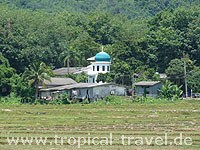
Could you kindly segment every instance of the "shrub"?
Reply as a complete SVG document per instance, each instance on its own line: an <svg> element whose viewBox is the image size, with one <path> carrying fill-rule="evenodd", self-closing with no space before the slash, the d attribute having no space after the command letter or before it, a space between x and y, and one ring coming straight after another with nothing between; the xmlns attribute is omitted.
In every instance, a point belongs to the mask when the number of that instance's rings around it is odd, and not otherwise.
<svg viewBox="0 0 200 150"><path fill-rule="evenodd" d="M1 97L0 98L0 103L3 104L20 104L21 100L21 98L16 96L16 94L15 93L11 93L9 96Z"/></svg>
<svg viewBox="0 0 200 150"><path fill-rule="evenodd" d="M57 105L64 104L71 104L71 102L68 95L69 94L63 93L59 95L57 99L50 101L49 104L53 104Z"/></svg>
<svg viewBox="0 0 200 150"><path fill-rule="evenodd" d="M181 87L176 86L178 85L174 85L169 81L167 80L163 86L160 92L160 97L162 98L166 98L166 99L174 101L174 100L179 99L180 99L181 95L182 97L183 91L182 92Z"/></svg>

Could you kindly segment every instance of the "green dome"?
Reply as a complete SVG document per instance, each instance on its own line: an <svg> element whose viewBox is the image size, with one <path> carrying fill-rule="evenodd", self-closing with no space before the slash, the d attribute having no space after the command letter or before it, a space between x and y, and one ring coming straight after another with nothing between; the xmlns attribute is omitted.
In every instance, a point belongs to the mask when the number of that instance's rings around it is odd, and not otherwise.
<svg viewBox="0 0 200 150"><path fill-rule="evenodd" d="M110 62L111 60L110 55L105 52L100 52L96 54L95 57L95 61L101 61Z"/></svg>

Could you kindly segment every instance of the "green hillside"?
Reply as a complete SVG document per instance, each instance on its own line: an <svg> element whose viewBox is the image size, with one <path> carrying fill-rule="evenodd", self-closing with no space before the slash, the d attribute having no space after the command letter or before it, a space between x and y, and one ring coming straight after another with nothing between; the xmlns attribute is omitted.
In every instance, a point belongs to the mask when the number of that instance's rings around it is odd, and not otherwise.
<svg viewBox="0 0 200 150"><path fill-rule="evenodd" d="M199 0L161 0L163 1L155 0L62 0L58 1L54 0L1 0L0 2L9 4L10 5L15 6L19 8L27 8L33 10L43 9L49 12L57 12L65 10L69 11L86 13L94 11L99 11L108 12L114 14L122 14L128 16L129 18L133 18L142 17L152 16L163 10L168 9L173 9L177 8L181 6L189 7L192 6L199 5Z"/></svg>
<svg viewBox="0 0 200 150"><path fill-rule="evenodd" d="M200 85L199 81L200 73L200 18L200 9L199 0L177 1L138 1L130 1L126 0L120 1L100 1L94 0L76 1L68 0L62 1L44 0L40 1L26 0L15 0L5 1L1 0L0 9L0 58L1 80L0 89L6 86L10 89L13 82L12 75L20 74L37 62L43 62L52 69L63 67L65 58L70 58L69 63L69 67L84 67L88 65L87 58L94 56L97 52L101 51L102 44L106 52L110 54L112 59L111 73L108 78L120 84L131 85L133 73L137 73L141 77L137 80L158 80L158 76L156 76L156 72L163 73L167 73L170 80L179 85L183 85L184 73L183 66L186 61L187 69L188 87L195 92L200 92ZM5 59L7 59L10 65L5 65ZM121 80L124 75L124 81Z"/></svg>

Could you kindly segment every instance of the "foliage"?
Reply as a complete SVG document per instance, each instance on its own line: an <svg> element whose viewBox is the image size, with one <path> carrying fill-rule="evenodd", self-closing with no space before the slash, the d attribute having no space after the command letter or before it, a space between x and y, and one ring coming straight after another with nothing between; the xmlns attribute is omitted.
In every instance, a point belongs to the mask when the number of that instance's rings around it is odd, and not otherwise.
<svg viewBox="0 0 200 150"><path fill-rule="evenodd" d="M99 75L98 73L97 82L103 82L103 83L107 82L110 83L108 82L113 82L113 78L112 80L110 73L104 73L106 74L100 73Z"/></svg>
<svg viewBox="0 0 200 150"><path fill-rule="evenodd" d="M70 65L73 66L71 65L76 65L76 67L79 66L79 61L80 63L79 59L80 61L80 56L78 52L77 54L77 51L72 47L71 47L67 49L66 49L65 45L64 47L66 50L65 52L64 50L61 54L61 56L64 56L63 62L65 67L66 65L69 69Z"/></svg>
<svg viewBox="0 0 200 150"><path fill-rule="evenodd" d="M142 67L138 67L135 71L137 75L138 73L138 79L137 77L136 81L159 81L160 79L159 73L158 75L154 68L148 68L145 66L140 66Z"/></svg>
<svg viewBox="0 0 200 150"><path fill-rule="evenodd" d="M5 58L2 54L1 52L0 54L0 65L5 65L3 66L9 67L10 65L8 59Z"/></svg>
<svg viewBox="0 0 200 150"><path fill-rule="evenodd" d="M10 94L11 90L12 78L14 74L14 69L10 67L8 60L5 57L4 58L0 52L0 96L6 96Z"/></svg>
<svg viewBox="0 0 200 150"><path fill-rule="evenodd" d="M64 93L60 94L59 94L57 98L48 102L48 104L60 105L63 104L71 104L71 100L70 102L68 94Z"/></svg>
<svg viewBox="0 0 200 150"><path fill-rule="evenodd" d="M183 80L184 78L184 64L183 60L179 59L174 59L170 61L169 66L166 70L166 72L167 76L171 79L169 80Z"/></svg>
<svg viewBox="0 0 200 150"><path fill-rule="evenodd" d="M149 21L149 26L150 30L147 37L147 48L149 52L155 56L156 63L156 67L157 67L159 72L163 72L167 67L170 61L175 58L179 59L183 57L183 53L188 54L190 55L188 56L194 60L198 60L193 58L198 57L199 53L199 48L196 44L198 43L199 39L194 39L195 35L190 33L194 32L190 30L192 25L196 30L195 31L197 35L199 31L198 29L199 25L194 27L194 22L198 22L199 14L199 10L198 10L194 7L195 8L187 9L183 8L179 8L176 10L170 10L161 12L154 17Z"/></svg>
<svg viewBox="0 0 200 150"><path fill-rule="evenodd" d="M114 73L119 73L122 69L120 68L129 68L129 70L134 70L138 67L146 65L149 68L153 68L157 71L162 72L167 68L169 62L173 59L182 57L182 51L189 55L192 60L196 60L199 66L199 35L199 16L199 11L198 7L191 7L191 9L179 8L176 10L168 10L161 12L154 17L144 20L140 19L134 20L129 19L125 16L115 15L114 16L107 12L93 12L85 14L81 14L77 12L61 12L54 14L44 12L30 11L29 10L9 8L5 6L0 6L1 17L0 32L1 37L0 44L1 45L0 50L3 54L17 71L22 73L28 65L30 65L34 62L42 61L51 66L58 68L63 66L64 59L69 61L69 66L84 66L88 65L86 59L95 55L99 50L101 45L105 45L112 57ZM122 60L122 64L118 62Z"/></svg>
<svg viewBox="0 0 200 150"><path fill-rule="evenodd" d="M137 97L133 99L132 98L117 96L107 96L102 100L100 100L94 103L97 105L126 105L126 104L130 105L134 103L135 104L139 103L144 104L162 104L160 103L165 104L171 102L172 102L165 98L161 98L145 97ZM179 99L180 98L175 99L174 97L174 102L175 100L178 101Z"/></svg>
<svg viewBox="0 0 200 150"><path fill-rule="evenodd" d="M136 1L126 0L122 1L94 0L83 1L65 0L58 1L48 0L19 0L15 1L11 0L0 0L0 53L2 53L0 64L10 62L10 66L6 65L2 66L3 76L7 73L12 74L10 69L14 68L18 74L22 73L36 62L43 62L52 68L58 68L63 67L65 62L67 66L84 67L88 65L87 58L94 56L100 50L100 46L104 45L107 52L111 55L112 61L110 77L118 84L131 85L133 73L140 73L140 80L156 80L159 78L153 72L164 73L167 68L172 65L171 72L168 68L168 74L174 75L175 71L179 75L181 66L181 62L176 61L173 65L171 60L183 58L183 52L198 68L200 65L200 19L199 0L179 0L175 2L174 0L164 1L163 3L153 0L147 0ZM11 86L7 78L4 83L8 83L8 90ZM178 85L182 84L182 80L180 81L175 81ZM81 77L76 81L86 81ZM190 86L197 86L191 83ZM180 69L172 69L176 67Z"/></svg>
<svg viewBox="0 0 200 150"><path fill-rule="evenodd" d="M126 62L125 61L115 60L114 64L112 65L111 66L111 74L110 72L111 77L114 81L114 83L125 85L131 85L131 81L132 77L131 79L132 71L130 65Z"/></svg>
<svg viewBox="0 0 200 150"><path fill-rule="evenodd" d="M159 12L168 8L169 9L173 9L182 6L188 7L194 5L194 6L199 4L199 0L175 0L177 1L170 0L161 2L154 0L147 0L149 1L141 0L134 0L136 1L128 0L123 0L125 1L117 0L113 1L107 0L75 0L77 1L71 0L61 0L54 2L56 1L50 0L40 0L42 1L34 0L15 0L17 1L9 0L1 0L0 3L4 3L21 8L30 9L34 11L37 10L44 10L50 12L64 11L65 10L71 12L75 12L77 11L83 13L87 13L93 11L100 11L105 10L103 11L108 12L114 15L116 14L120 14L125 15L130 18L139 18L143 17L152 16Z"/></svg>
<svg viewBox="0 0 200 150"><path fill-rule="evenodd" d="M21 98L19 97L14 93L10 93L9 95L4 97L0 97L0 104L6 104L11 105L16 104L14 105L19 104L21 103Z"/></svg>
<svg viewBox="0 0 200 150"><path fill-rule="evenodd" d="M166 99L162 98L164 99L149 97L140 96L138 97L137 97L132 100L134 104L135 103L162 103L167 102Z"/></svg>
<svg viewBox="0 0 200 150"><path fill-rule="evenodd" d="M24 103L30 103L34 102L34 87L29 84L25 78L24 74L19 75L15 74L12 78L12 92L15 93L17 97L21 97L21 102Z"/></svg>
<svg viewBox="0 0 200 150"><path fill-rule="evenodd" d="M53 73L51 69L47 66L46 65L46 64L42 62L38 62L34 64L27 69L26 70L24 73L24 75L27 81L29 81L30 84L34 86L35 90L35 97L36 99L38 97L39 87L40 82L43 86L44 84L44 80L49 80L50 82L51 78L50 77Z"/></svg>
<svg viewBox="0 0 200 150"><path fill-rule="evenodd" d="M184 82L185 77L184 72L184 60L185 62L186 68L186 72L190 72L194 69L195 65L194 67L194 62L188 58L183 58L185 59L175 59L171 60L167 69L166 70L167 77L168 77L170 81L171 81L179 86L186 84ZM187 76L186 77L187 79Z"/></svg>
<svg viewBox="0 0 200 150"><path fill-rule="evenodd" d="M77 82L80 83L80 82L85 83L87 82L88 78L87 74L83 72L79 74L66 74L65 77L70 78L71 78Z"/></svg>
<svg viewBox="0 0 200 150"><path fill-rule="evenodd" d="M193 89L191 90L195 93L200 93L200 68L198 67L196 67L196 68L189 72L187 76L188 85L189 89Z"/></svg>
<svg viewBox="0 0 200 150"><path fill-rule="evenodd" d="M160 93L160 97L163 98L173 101L180 98L182 96L183 92L181 89L181 87L176 86L178 85L173 85L170 81L166 80L165 84L163 85L161 90Z"/></svg>

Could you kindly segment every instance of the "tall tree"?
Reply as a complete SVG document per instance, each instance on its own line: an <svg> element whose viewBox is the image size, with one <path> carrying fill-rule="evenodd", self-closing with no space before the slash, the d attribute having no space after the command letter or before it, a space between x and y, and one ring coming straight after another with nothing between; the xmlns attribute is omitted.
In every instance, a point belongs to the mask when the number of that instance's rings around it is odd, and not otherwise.
<svg viewBox="0 0 200 150"><path fill-rule="evenodd" d="M28 80L30 84L34 86L35 90L35 98L39 97L38 96L39 90L39 83L43 83L41 84L44 85L44 80L52 81L51 80L51 75L53 74L51 69L47 66L46 65L45 63L41 62L37 62L32 65L27 69L25 71L26 80Z"/></svg>
<svg viewBox="0 0 200 150"><path fill-rule="evenodd" d="M79 61L80 63L79 59L80 61L80 55L78 51L77 51L72 47L70 46L67 50L65 46L64 46L66 50L61 53L60 58L63 59L64 66L67 66L68 70L68 74L70 73L69 70L70 66L78 67L80 65Z"/></svg>
<svg viewBox="0 0 200 150"><path fill-rule="evenodd" d="M0 96L4 96L9 95L11 91L11 87L12 77L14 74L14 69L10 67L8 60L5 57L4 58L0 52Z"/></svg>
<svg viewBox="0 0 200 150"><path fill-rule="evenodd" d="M188 73L187 77L188 85L189 89L191 89L194 91L192 92L199 93L200 93L200 68L199 67L195 67L193 71L192 69L192 71Z"/></svg>

